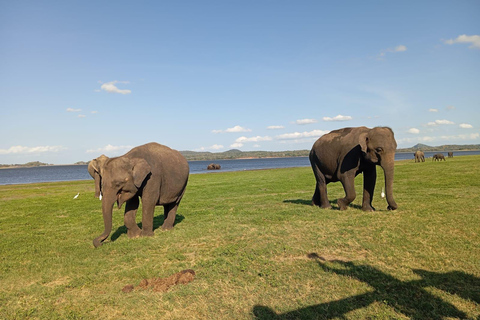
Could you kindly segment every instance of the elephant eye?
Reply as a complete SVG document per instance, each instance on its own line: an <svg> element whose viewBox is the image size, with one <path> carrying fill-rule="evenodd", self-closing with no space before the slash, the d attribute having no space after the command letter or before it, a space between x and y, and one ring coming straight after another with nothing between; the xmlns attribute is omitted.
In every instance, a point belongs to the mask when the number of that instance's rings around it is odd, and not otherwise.
<svg viewBox="0 0 480 320"><path fill-rule="evenodd" d="M379 147L374 150L378 153L381 153L383 150L383 148Z"/></svg>

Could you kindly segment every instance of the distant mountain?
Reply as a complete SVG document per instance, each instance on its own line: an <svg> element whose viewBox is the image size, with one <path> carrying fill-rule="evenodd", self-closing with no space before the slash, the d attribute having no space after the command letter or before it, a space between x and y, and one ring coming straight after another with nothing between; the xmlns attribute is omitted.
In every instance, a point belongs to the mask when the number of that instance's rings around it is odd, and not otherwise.
<svg viewBox="0 0 480 320"><path fill-rule="evenodd" d="M461 151L480 150L480 144L472 145L448 145L434 146L430 146L423 144L420 144L420 143L410 148L407 148L397 149L397 152L414 152L418 150L427 151L437 151L441 152L454 151Z"/></svg>
<svg viewBox="0 0 480 320"><path fill-rule="evenodd" d="M246 151L246 152L236 149L232 149L227 151L214 153L210 152L181 151L182 155L188 160L219 160L257 158L289 157L308 156L310 150L279 151L281 152L261 151Z"/></svg>
<svg viewBox="0 0 480 320"><path fill-rule="evenodd" d="M35 167L46 166L50 166L53 164L44 163L37 161L33 161L23 164L0 164L0 168L4 168L23 167Z"/></svg>

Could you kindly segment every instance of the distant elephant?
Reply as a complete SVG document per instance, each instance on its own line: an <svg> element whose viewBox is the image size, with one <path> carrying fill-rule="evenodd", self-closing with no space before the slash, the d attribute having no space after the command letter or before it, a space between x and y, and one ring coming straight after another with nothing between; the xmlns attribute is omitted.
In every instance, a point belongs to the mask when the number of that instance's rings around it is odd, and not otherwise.
<svg viewBox="0 0 480 320"><path fill-rule="evenodd" d="M221 169L221 165L220 164L216 164L212 163L207 166L207 170L219 170Z"/></svg>
<svg viewBox="0 0 480 320"><path fill-rule="evenodd" d="M164 206L164 222L162 226L162 230L172 230L178 206L185 192L189 174L189 165L185 158L177 151L156 143L150 143L134 148L123 156L113 158L109 158L103 155L91 161L88 166L89 173L95 180L95 197L102 196L102 210L105 230L101 235L93 240L94 247L98 247L110 234L112 227L112 209L116 201L119 209L126 202L124 222L127 229L127 234L130 238L140 236L153 236L153 222L155 206L160 205ZM137 226L135 218L139 204L139 198L142 198L142 230Z"/></svg>
<svg viewBox="0 0 480 320"><path fill-rule="evenodd" d="M448 158L453 158L453 152L448 152Z"/></svg>
<svg viewBox="0 0 480 320"><path fill-rule="evenodd" d="M367 211L374 211L372 203L376 180L376 165L382 166L384 172L386 196L389 210L394 210L398 207L393 197L394 163L395 151L397 146L393 131L387 127L378 127L371 129L363 127L345 128L333 131L321 137L314 143L309 156L310 161L316 180L316 187L312 200L312 204L325 208L331 208L327 195L326 185L331 182L341 182L345 191L345 197L337 200L340 210L345 210L350 203L355 199L356 195L354 183L354 179L358 174L363 172L364 178L364 184L362 210Z"/></svg>
<svg viewBox="0 0 480 320"><path fill-rule="evenodd" d="M424 152L419 150L414 153L415 161L416 162L425 162L425 159Z"/></svg>
<svg viewBox="0 0 480 320"><path fill-rule="evenodd" d="M446 160L443 154L439 153L434 155L433 154L432 161L439 161L443 160L446 161Z"/></svg>

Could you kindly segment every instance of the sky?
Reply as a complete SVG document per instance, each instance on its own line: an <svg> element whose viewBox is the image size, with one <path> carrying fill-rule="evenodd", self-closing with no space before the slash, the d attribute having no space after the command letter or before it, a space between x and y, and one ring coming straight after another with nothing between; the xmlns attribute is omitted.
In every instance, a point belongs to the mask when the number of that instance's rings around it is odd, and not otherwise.
<svg viewBox="0 0 480 320"><path fill-rule="evenodd" d="M0 163L9 164L39 161L56 164L66 164L89 160L104 154L111 157L121 155L135 146L154 141L178 150L221 152L232 149L277 151L310 149L316 139L332 130L347 127L368 126L388 126L393 128L399 149L420 143L435 146L446 144L480 144L480 1L282 1L261 0L223 1L0 1Z"/></svg>

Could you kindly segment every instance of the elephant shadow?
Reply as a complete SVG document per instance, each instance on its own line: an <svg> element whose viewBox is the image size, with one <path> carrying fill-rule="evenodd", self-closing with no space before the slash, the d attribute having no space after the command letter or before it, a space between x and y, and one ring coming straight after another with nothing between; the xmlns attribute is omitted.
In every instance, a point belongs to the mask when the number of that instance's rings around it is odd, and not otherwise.
<svg viewBox="0 0 480 320"><path fill-rule="evenodd" d="M271 319L283 320L290 319L322 319L343 318L349 312L367 307L373 303L385 303L399 313L413 319L437 319L452 318L469 319L468 315L453 305L432 294L424 288L433 287L480 304L480 278L460 271L456 271L444 273L438 273L422 270L411 270L422 278L418 280L402 281L369 265L358 265L350 261L328 260L315 253L310 253L307 258L315 260L321 270L327 273L333 273L366 283L373 289L369 292L345 298L316 305L309 306L281 314L266 306L256 305L253 309L254 319L266 320Z"/></svg>
<svg viewBox="0 0 480 320"><path fill-rule="evenodd" d="M112 235L110 240L113 242L117 240L118 238L124 234L126 235L127 233L127 228L124 224L123 226L119 227ZM160 214L160 215L154 217L153 224L153 229L154 231L162 226L164 222L164 214ZM175 225L182 222L183 221L185 217L182 215L177 214L175 218L175 220L174 225ZM136 225L140 228L142 228L142 224L141 222Z"/></svg>
<svg viewBox="0 0 480 320"><path fill-rule="evenodd" d="M295 204L300 205L312 206L312 200L298 199L286 199L288 200L283 200L283 203L291 203ZM338 199L334 199L336 200L329 200L329 201L332 206L332 210L340 210L340 209L337 202L338 202ZM353 203L349 204L349 207L357 209L362 209L362 207L360 205L352 204Z"/></svg>

